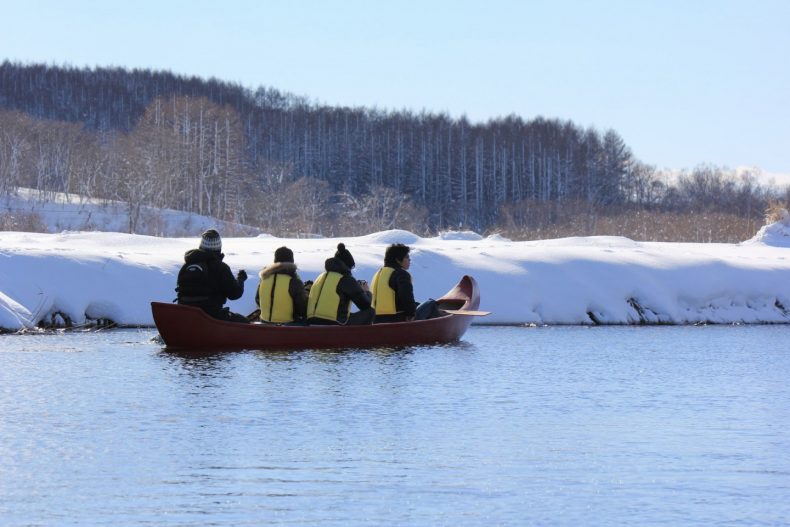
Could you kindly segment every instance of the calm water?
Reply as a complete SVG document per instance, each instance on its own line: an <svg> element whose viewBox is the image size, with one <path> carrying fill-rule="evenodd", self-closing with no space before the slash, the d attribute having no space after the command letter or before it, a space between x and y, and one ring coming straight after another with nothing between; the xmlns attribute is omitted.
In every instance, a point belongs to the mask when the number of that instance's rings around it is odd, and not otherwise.
<svg viewBox="0 0 790 527"><path fill-rule="evenodd" d="M754 327L472 328L459 345L386 350L312 351L273 353L249 351L203 356L176 354L151 341L154 330L122 330L89 334L0 337L0 525L499 525L790 525L790 326Z"/></svg>

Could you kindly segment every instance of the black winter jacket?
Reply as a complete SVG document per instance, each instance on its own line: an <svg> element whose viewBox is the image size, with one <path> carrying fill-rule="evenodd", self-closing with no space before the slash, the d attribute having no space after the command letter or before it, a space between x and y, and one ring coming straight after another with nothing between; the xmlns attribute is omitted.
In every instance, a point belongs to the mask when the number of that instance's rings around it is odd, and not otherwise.
<svg viewBox="0 0 790 527"><path fill-rule="evenodd" d="M376 322L398 322L410 320L415 316L417 303L414 300L413 287L410 273L398 265L385 265L394 269L389 279L388 284L395 292L395 300L397 313L389 315L376 315Z"/></svg>
<svg viewBox="0 0 790 527"><path fill-rule="evenodd" d="M389 280L388 285L395 291L396 303L396 310L403 313L406 318L410 319L415 315L416 307L416 303L414 297L412 279L410 273L396 264L393 272Z"/></svg>
<svg viewBox="0 0 790 527"><path fill-rule="evenodd" d="M223 262L224 254L200 249L195 249L185 252L185 263L180 273L176 289L178 303L192 305L204 308L215 309L221 308L229 299L234 300L239 298L243 295L244 289L243 281L237 279L232 273L228 265ZM184 271L187 266L197 264L205 270L201 278L197 279L189 279Z"/></svg>
<svg viewBox="0 0 790 527"><path fill-rule="evenodd" d="M347 305L349 300L361 311L371 308L371 297L370 293L366 293L352 275L351 271L345 263L338 258L333 257L325 260L325 270L328 272L336 272L343 275L337 286L336 291L340 298L337 320L341 321L345 321L348 317Z"/></svg>

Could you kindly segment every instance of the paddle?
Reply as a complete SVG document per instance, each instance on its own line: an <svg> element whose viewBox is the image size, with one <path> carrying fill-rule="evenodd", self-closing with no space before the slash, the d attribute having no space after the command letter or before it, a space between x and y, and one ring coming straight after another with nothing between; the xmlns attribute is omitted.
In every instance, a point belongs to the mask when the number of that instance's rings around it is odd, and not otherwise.
<svg viewBox="0 0 790 527"><path fill-rule="evenodd" d="M455 310L441 309L446 313L459 315L480 316L487 316L492 312L485 311L463 310Z"/></svg>

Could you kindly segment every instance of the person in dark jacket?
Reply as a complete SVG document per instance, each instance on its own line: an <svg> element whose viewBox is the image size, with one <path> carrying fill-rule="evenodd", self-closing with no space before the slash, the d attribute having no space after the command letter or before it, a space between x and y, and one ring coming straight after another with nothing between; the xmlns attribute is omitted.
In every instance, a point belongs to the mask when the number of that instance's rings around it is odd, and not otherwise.
<svg viewBox="0 0 790 527"><path fill-rule="evenodd" d="M320 275L311 286L309 295L307 313L309 324L337 324L358 325L371 324L375 317L375 312L370 305L371 296L366 282L354 279L351 270L356 265L353 257L344 244L339 243L334 257L325 260L325 272ZM350 313L351 302L358 308L358 312Z"/></svg>
<svg viewBox="0 0 790 527"><path fill-rule="evenodd" d="M306 314L307 298L305 287L297 273L297 267L294 262L293 251L284 246L277 249L274 254L274 263L264 268L259 274L260 282L256 296L256 304L260 309L259 319L266 322L281 323L305 322Z"/></svg>
<svg viewBox="0 0 790 527"><path fill-rule="evenodd" d="M222 320L247 323L246 317L232 312L224 306L228 299L235 300L241 297L244 291L244 282L247 278L246 272L240 269L235 278L228 265L223 262L224 255L221 251L221 239L217 230L211 229L203 233L199 248L185 252L185 261L178 275L176 291L178 303L199 307L212 317Z"/></svg>
<svg viewBox="0 0 790 527"><path fill-rule="evenodd" d="M433 318L440 315L438 307L435 300L431 299L418 306L414 298L412 279L408 270L410 266L410 247L403 244L392 244L385 250L384 266L376 272L371 284L373 297L372 304L376 312L376 323L398 322Z"/></svg>

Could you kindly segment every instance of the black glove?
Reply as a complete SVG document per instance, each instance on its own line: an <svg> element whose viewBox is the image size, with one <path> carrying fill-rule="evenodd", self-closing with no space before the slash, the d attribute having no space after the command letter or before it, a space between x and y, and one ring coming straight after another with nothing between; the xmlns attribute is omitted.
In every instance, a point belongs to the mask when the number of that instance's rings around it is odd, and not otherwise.
<svg viewBox="0 0 790 527"><path fill-rule="evenodd" d="M237 275L237 279L238 281L243 282L247 280L247 275L246 271L242 269L243 270L238 271Z"/></svg>

